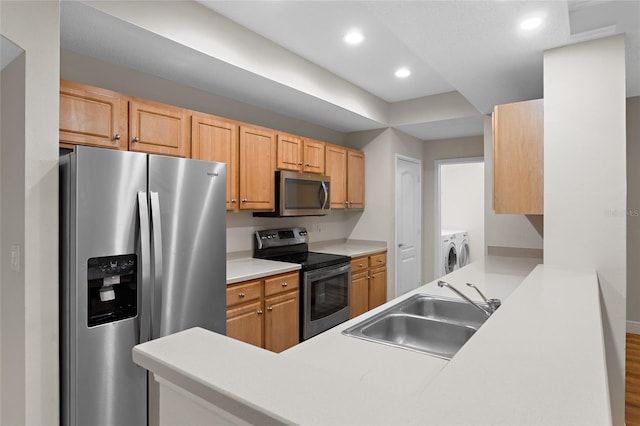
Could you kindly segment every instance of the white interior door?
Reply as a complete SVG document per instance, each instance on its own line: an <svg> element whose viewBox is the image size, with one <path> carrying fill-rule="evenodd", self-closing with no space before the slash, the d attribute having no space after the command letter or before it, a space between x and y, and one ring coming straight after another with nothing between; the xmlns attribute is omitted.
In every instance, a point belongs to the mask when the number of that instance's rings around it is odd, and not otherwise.
<svg viewBox="0 0 640 426"><path fill-rule="evenodd" d="M416 288L421 285L421 177L421 161L414 159L397 156L396 161L396 283L396 297Z"/></svg>

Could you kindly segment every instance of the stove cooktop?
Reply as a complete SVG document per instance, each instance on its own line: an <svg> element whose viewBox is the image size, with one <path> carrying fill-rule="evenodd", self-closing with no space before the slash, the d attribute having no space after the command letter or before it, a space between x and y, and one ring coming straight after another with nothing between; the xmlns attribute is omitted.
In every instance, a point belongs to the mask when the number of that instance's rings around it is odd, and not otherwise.
<svg viewBox="0 0 640 426"><path fill-rule="evenodd" d="M301 252L297 253L286 254L266 258L269 260L300 264L302 266L302 270L306 271L313 270L336 265L347 264L350 262L351 258L347 256L313 252Z"/></svg>

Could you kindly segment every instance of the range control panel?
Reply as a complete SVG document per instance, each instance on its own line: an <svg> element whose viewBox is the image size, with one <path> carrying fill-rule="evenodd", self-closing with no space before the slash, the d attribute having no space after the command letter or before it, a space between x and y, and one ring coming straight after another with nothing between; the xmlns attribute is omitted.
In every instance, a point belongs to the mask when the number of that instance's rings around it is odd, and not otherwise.
<svg viewBox="0 0 640 426"><path fill-rule="evenodd" d="M260 250L268 248L288 246L299 244L303 244L308 242L308 233L305 227L295 227L293 228L287 228L268 230L256 231L255 235L256 239L256 248Z"/></svg>

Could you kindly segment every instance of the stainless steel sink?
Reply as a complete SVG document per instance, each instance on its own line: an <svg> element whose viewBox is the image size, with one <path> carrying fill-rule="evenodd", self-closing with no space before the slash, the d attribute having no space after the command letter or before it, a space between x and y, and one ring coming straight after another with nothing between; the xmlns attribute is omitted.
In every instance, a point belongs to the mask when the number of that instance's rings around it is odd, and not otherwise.
<svg viewBox="0 0 640 426"><path fill-rule="evenodd" d="M473 326L477 328L485 322L488 317L473 306L462 300L444 299L436 298L429 296L417 295L410 298L405 302L401 304L401 309L404 313L421 316L438 320Z"/></svg>
<svg viewBox="0 0 640 426"><path fill-rule="evenodd" d="M466 343L487 318L472 305L456 300L427 295L415 295L343 331L345 335L410 350L426 353L440 358L449 359Z"/></svg>

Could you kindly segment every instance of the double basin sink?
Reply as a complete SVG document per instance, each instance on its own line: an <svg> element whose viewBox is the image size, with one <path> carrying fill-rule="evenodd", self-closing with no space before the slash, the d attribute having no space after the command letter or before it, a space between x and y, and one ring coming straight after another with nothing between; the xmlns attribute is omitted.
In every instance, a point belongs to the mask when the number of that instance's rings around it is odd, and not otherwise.
<svg viewBox="0 0 640 426"><path fill-rule="evenodd" d="M462 300L458 300L429 295L417 294L402 301L343 331L345 335L388 345L425 353L445 359L451 359L455 354L471 337L486 320L487 316L474 306ZM488 306L480 304L484 309Z"/></svg>

